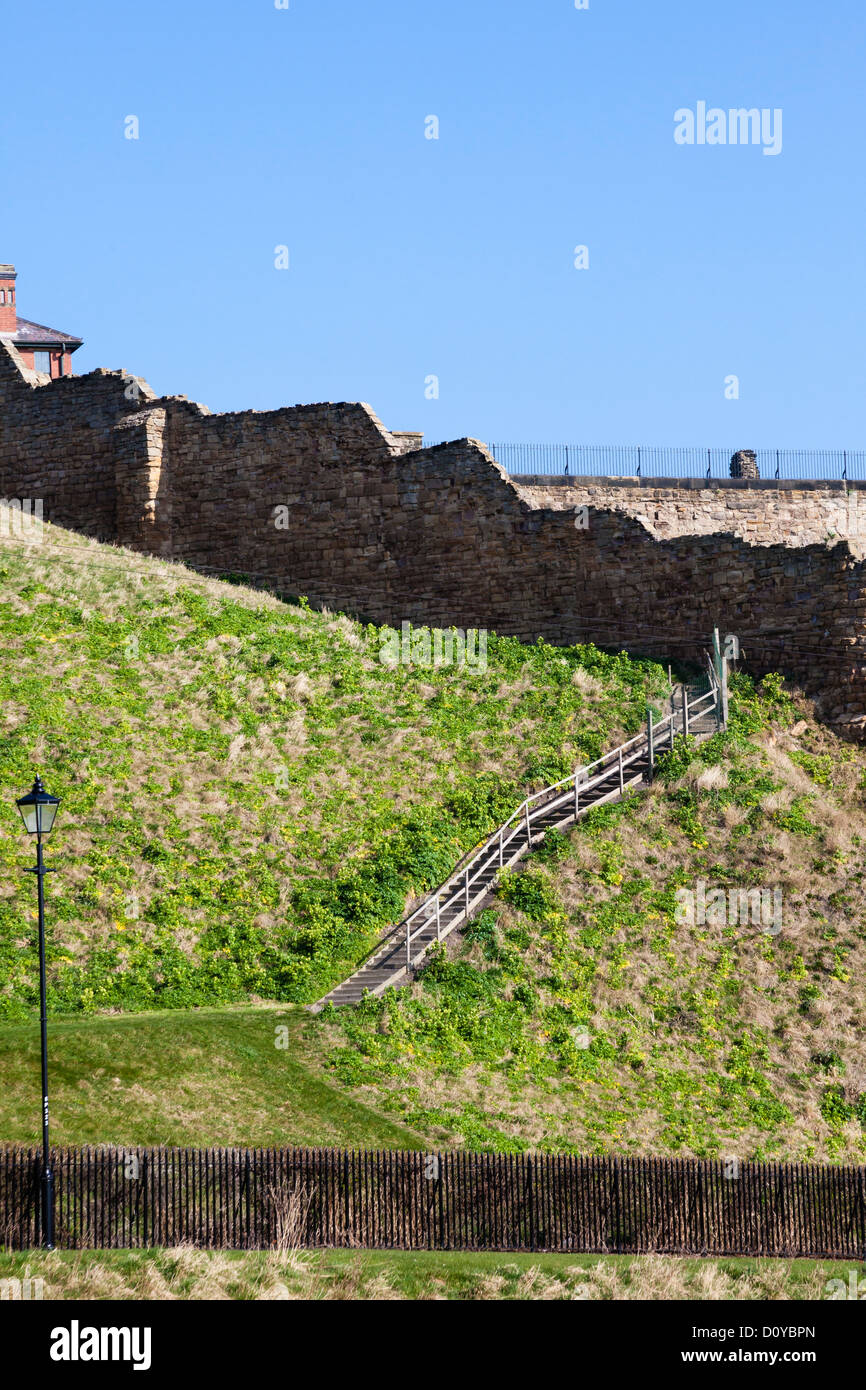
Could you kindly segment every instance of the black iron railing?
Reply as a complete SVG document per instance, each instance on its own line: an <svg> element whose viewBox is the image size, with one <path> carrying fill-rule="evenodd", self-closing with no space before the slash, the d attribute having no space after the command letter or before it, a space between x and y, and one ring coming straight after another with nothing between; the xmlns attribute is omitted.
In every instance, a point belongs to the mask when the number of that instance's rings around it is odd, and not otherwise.
<svg viewBox="0 0 866 1390"><path fill-rule="evenodd" d="M242 1249L341 1247L408 1249L660 1253L862 1259L866 1250L866 1171L865 1167L659 1158L320 1149L59 1149L52 1152L57 1191L56 1244L61 1249L176 1246ZM0 1234L8 1248L25 1249L39 1244L39 1151L8 1149L0 1151Z"/></svg>
<svg viewBox="0 0 866 1390"><path fill-rule="evenodd" d="M683 478L728 478L735 448L642 446L539 443L494 443L487 446L499 463L512 475L660 477ZM820 480L866 480L866 450L802 450L766 448L754 450L761 479Z"/></svg>

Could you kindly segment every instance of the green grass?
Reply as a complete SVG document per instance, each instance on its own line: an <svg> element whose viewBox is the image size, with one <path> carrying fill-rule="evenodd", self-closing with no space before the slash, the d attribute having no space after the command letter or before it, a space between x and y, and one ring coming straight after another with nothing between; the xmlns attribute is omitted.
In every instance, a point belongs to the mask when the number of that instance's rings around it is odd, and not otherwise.
<svg viewBox="0 0 866 1390"><path fill-rule="evenodd" d="M734 695L731 732L696 749L679 743L650 794L590 814L572 834L553 837L522 875L508 878L496 903L429 965L415 985L350 1011L326 1011L316 1018L294 1008L241 1007L51 1020L52 1103L57 1141L188 1144L327 1143L377 1147L461 1147L511 1152L662 1153L719 1157L863 1162L866 1154L866 1056L859 1020L866 958L866 902L859 848L865 834L862 750L847 747L812 723L796 744L788 733L798 712L772 680L758 693L741 682ZM676 890L699 879L726 885L782 883L785 909L782 931L774 937L748 926L691 926L676 919ZM34 1140L38 1087L37 1028L34 1021L0 1025L0 1137ZM796 748L809 753L822 780L811 782ZM274 1047L277 1026L287 1028L285 1049Z"/></svg>
<svg viewBox="0 0 866 1390"><path fill-rule="evenodd" d="M658 1256L625 1256L355 1251L292 1252L208 1252L184 1248L175 1250L123 1251L0 1254L0 1278L43 1279L44 1300L166 1299L396 1299L597 1301L634 1299L695 1300L805 1300L828 1299L828 1280L839 1279L847 1286L853 1266L829 1261L728 1259L706 1260Z"/></svg>
<svg viewBox="0 0 866 1390"><path fill-rule="evenodd" d="M106 1018L52 1019L50 1026L50 1088L52 1141L58 1144L94 1144L108 1141L131 1145L220 1146L339 1145L376 1148L421 1148L422 1139L408 1127L378 1113L323 1076L305 1053L301 1036L306 1016L291 1008L237 1007L229 1009L130 1015ZM0 1026L0 1134L5 1142L33 1143L39 1126L39 1032L37 1023Z"/></svg>
<svg viewBox="0 0 866 1390"><path fill-rule="evenodd" d="M24 1020L37 1009L33 882L20 873L30 857L14 804L38 768L63 803L48 853L55 872L47 881L49 998L52 1011L92 1013L217 1005L259 998L307 1003L321 996L367 953L383 927L399 919L412 895L426 891L518 805L526 792L562 775L641 726L647 696L664 683L661 667L585 646L563 649L489 635L486 668L383 664L382 630L297 606L48 527L41 546L0 543L0 1018Z"/></svg>
<svg viewBox="0 0 866 1390"><path fill-rule="evenodd" d="M522 874L505 878L495 906L432 960L412 988L343 1012L287 1013L288 1049L274 1048L273 1013L253 1005L310 1001L351 970L385 927L509 812L527 790L554 779L638 728L663 679L660 666L584 646L564 649L489 636L486 671L383 666L378 629L191 575L182 569L49 530L42 548L0 547L0 1020L0 1137L34 1136L36 964L33 880L20 872L31 856L12 803L38 765L64 802L49 848L48 947L52 1035L52 1095L58 1140L127 1143L330 1143L561 1152L640 1153L861 1162L866 1158L866 1044L860 1020L866 961L866 754L829 733L777 678L733 680L731 729L697 748L679 739L650 792L589 814L570 835L552 836ZM724 889L781 888L785 906L781 931L679 920L676 894L701 882Z"/></svg>
<svg viewBox="0 0 866 1390"><path fill-rule="evenodd" d="M799 711L774 676L757 691L745 677L734 682L730 731L697 747L682 740L662 759L654 791L592 812L570 834L553 836L522 874L504 879L496 903L428 963L415 986L345 1011L326 1010L314 1024L334 1075L356 1096L377 1103L436 1142L506 1152L651 1153L864 1163L866 1156L866 1043L860 1023L866 959L866 892L860 847L866 837L863 791L864 754L814 725L794 738L789 734ZM680 920L677 893L701 883L726 889L780 889L783 905L778 923Z"/></svg>

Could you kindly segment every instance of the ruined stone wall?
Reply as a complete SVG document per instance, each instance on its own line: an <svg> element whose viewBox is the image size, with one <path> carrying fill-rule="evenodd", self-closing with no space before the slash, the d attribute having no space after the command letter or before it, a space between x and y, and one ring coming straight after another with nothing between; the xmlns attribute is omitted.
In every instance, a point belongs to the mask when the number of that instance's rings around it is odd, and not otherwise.
<svg viewBox="0 0 866 1390"><path fill-rule="evenodd" d="M331 569L310 571L307 546L282 552L291 558L283 581L290 591L397 626L402 619L439 626L482 627L534 641L539 635L556 644L588 640L654 654L699 658L715 625L739 637L745 658L755 672L783 669L823 699L825 717L858 725L866 716L866 680L856 661L866 659L866 572L847 542L755 545L731 533L655 538L639 520L609 508L589 510L586 529L576 525L572 512L531 503L477 443L462 441L369 466L336 483L332 505L360 522L337 539L330 527ZM305 535L315 518L299 498L299 530Z"/></svg>
<svg viewBox="0 0 866 1390"><path fill-rule="evenodd" d="M263 413L204 415L196 405L168 401L141 413L126 429L147 427L157 409L164 414L162 473L153 501L162 552L192 564L265 576L286 575L294 592L317 594L338 590L346 596L375 585L374 572L364 562L384 512L391 503L386 484L389 466L400 450L367 405L326 403Z"/></svg>
<svg viewBox="0 0 866 1390"><path fill-rule="evenodd" d="M144 382L130 393L124 374L102 372L47 383L0 353L0 496L44 497L48 520L201 568L244 575L294 595L379 622L479 628L556 643L587 641L662 656L700 657L714 625L739 637L746 661L757 671L781 668L823 699L826 718L866 725L866 563L855 540L838 540L866 497L859 486L845 494L836 483L781 486L744 481L712 486L621 480L511 480L481 445L471 439L423 450L411 434L390 435L368 405L326 403L275 411L214 415L181 397L157 398Z"/></svg>
<svg viewBox="0 0 866 1390"><path fill-rule="evenodd" d="M46 518L107 541L117 538L117 507L115 473L115 425L126 413L141 408L141 400L155 396L145 382L137 382L138 402L126 398L126 382L135 381L122 373L97 370L87 375L50 381L46 375L28 369L14 348L0 342L0 497L42 499Z"/></svg>
<svg viewBox="0 0 866 1390"><path fill-rule="evenodd" d="M522 496L534 504L557 509L577 508L584 505L620 510L640 520L653 535L662 537L730 532L756 544L780 542L792 546L830 542L838 538L849 539L853 549L866 548L866 482L780 480L612 478L564 478L516 477Z"/></svg>

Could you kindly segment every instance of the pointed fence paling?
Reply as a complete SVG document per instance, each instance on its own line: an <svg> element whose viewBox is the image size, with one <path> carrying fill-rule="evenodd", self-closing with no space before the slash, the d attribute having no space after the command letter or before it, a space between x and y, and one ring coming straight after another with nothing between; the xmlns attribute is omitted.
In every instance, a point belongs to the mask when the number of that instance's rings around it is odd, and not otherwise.
<svg viewBox="0 0 866 1390"><path fill-rule="evenodd" d="M51 1154L56 1176L56 1243L60 1249L137 1249L180 1245L232 1249L352 1248L743 1255L862 1260L866 1254L866 1167L635 1157L283 1148L129 1149L58 1148ZM0 1236L8 1249L28 1249L39 1245L39 1149L0 1149Z"/></svg>

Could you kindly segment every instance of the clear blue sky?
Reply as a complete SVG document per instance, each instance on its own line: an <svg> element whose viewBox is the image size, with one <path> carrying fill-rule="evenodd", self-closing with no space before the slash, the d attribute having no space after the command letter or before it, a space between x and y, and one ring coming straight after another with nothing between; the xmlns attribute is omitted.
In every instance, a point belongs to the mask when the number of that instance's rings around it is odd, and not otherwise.
<svg viewBox="0 0 866 1390"><path fill-rule="evenodd" d="M864 445L864 73L866 18L864 0L725 0L592 0L584 12L567 0L297 0L285 11L269 0L156 0L134 5L45 0L6 8L3 20L3 214L0 258L19 267L19 313L86 338L75 368L124 367L146 377L159 393L184 393L220 411L333 399L368 400L391 429L423 429L428 438L810 447ZM771 158L755 147L677 146L673 112L703 100L711 106L783 109L783 153ZM290 247L290 270L274 270L274 247ZM128 114L140 118L140 140L123 138ZM723 397L728 374L740 377L740 400ZM589 270L572 265L577 244L589 246ZM440 139L425 140L426 116L439 117ZM440 379L439 400L425 400L425 377Z"/></svg>

